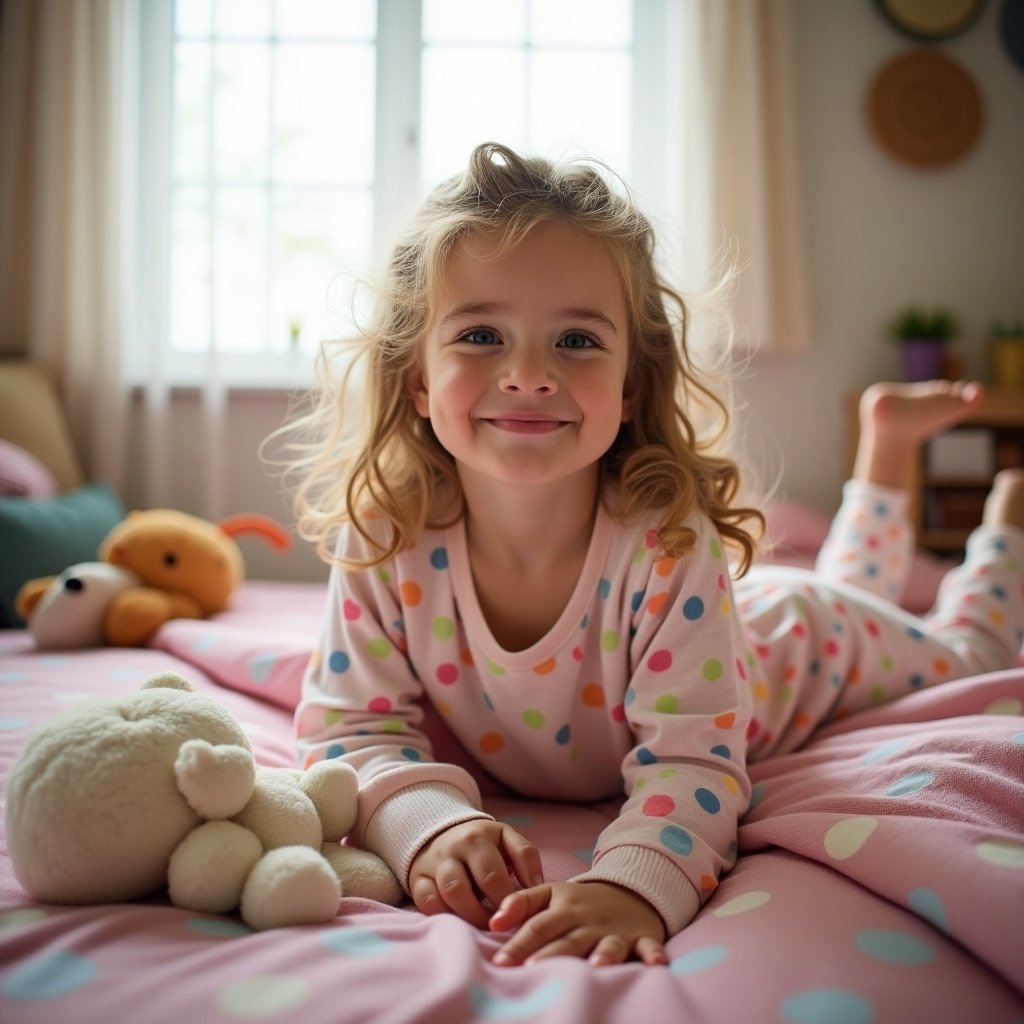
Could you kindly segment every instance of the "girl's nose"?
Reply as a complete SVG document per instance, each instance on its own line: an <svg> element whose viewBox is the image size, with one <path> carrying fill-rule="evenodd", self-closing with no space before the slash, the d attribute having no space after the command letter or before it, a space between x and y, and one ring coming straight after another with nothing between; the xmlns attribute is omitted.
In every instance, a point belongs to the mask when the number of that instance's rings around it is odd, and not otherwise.
<svg viewBox="0 0 1024 1024"><path fill-rule="evenodd" d="M500 378L500 387L505 393L552 394L557 393L557 382L544 357L525 353L517 353L507 361Z"/></svg>

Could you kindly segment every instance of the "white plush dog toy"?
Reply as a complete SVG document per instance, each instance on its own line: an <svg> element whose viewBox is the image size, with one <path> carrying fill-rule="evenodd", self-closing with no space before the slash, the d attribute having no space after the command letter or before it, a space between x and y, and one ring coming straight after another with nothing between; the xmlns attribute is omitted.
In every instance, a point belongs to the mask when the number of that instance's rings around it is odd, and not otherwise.
<svg viewBox="0 0 1024 1024"><path fill-rule="evenodd" d="M131 570L101 562L84 562L71 566L52 580L38 581L38 585L19 592L18 611L27 619L28 629L40 650L63 650L97 647L105 641L106 615L117 595L142 586L142 580Z"/></svg>
<svg viewBox="0 0 1024 1024"><path fill-rule="evenodd" d="M335 761L320 761L305 772L255 767L250 744L230 713L218 703L195 692L183 677L165 673L125 696L92 700L55 716L31 733L11 772L6 795L7 838L16 876L32 897L43 902L82 904L135 901L166 887L172 904L200 912L223 913L239 908L244 921L254 929L330 921L337 915L341 892L395 905L403 899L400 886L384 862L372 854L338 843L354 825L357 811L357 776L349 765Z"/></svg>

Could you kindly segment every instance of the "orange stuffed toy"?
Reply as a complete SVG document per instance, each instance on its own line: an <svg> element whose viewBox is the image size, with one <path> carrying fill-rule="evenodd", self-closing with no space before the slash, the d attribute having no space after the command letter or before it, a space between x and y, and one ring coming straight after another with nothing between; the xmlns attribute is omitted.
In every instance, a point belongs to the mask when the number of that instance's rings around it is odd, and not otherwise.
<svg viewBox="0 0 1024 1024"><path fill-rule="evenodd" d="M28 581L20 590L15 604L41 647L68 646L60 641L61 623L92 616L98 640L114 646L139 646L145 643L161 624L173 618L204 618L226 608L232 593L244 577L244 561L234 536L257 532L276 549L288 548L290 541L282 526L270 518L251 514L235 515L216 524L176 510L158 509L132 512L108 534L99 548L101 563L121 569L123 585L111 586L88 613L82 613L88 599L89 562L72 568L78 572ZM84 636L77 623L73 633ZM76 581L78 586L68 586L69 579ZM73 646L87 646L79 639Z"/></svg>

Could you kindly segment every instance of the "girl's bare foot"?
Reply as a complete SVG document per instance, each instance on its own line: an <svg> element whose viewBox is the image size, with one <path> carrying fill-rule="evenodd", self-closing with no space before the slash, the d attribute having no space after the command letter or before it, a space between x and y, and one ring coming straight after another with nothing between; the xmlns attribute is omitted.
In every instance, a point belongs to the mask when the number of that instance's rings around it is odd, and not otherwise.
<svg viewBox="0 0 1024 1024"><path fill-rule="evenodd" d="M1011 525L1024 530L1024 469L1007 469L999 472L995 478L984 507L983 522L987 525Z"/></svg>
<svg viewBox="0 0 1024 1024"><path fill-rule="evenodd" d="M881 383L870 386L862 395L859 406L860 436L853 476L879 485L898 488L907 486L922 444L931 437L963 421L982 400L985 389L978 382L937 380L917 383Z"/></svg>

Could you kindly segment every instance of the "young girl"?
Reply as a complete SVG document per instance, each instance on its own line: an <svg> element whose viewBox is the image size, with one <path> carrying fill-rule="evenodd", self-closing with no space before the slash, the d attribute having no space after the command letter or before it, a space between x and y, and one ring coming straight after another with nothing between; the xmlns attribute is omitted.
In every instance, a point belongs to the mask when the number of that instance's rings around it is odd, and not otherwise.
<svg viewBox="0 0 1024 1024"><path fill-rule="evenodd" d="M948 581L934 619L918 621L869 593L897 583L911 544L900 485L923 437L967 415L979 389L937 385L869 391L862 410L866 444L817 576L764 569L732 591L730 551L741 573L751 566L761 515L735 504L739 472L697 428L698 418L728 410L692 366L684 342L685 308L654 272L652 229L636 208L587 166L555 166L488 143L475 150L467 172L436 189L392 255L375 319L363 337L366 368L357 430L351 405L328 387L307 425L327 426L308 448L299 506L303 530L333 563L322 642L310 665L295 722L302 759L343 757L359 770L362 788L356 840L384 857L423 913L449 912L507 935L495 964L568 953L603 965L634 958L665 964L664 942L689 922L735 860L737 821L749 802L746 759L797 746L822 719L954 677L1011 664L1021 643L1024 476L1001 477L963 569ZM434 762L420 723L429 701L486 774L531 797L587 802L626 793L619 817L598 837L592 868L570 881L545 883L538 851L513 828L483 813L475 777L459 766Z"/></svg>

